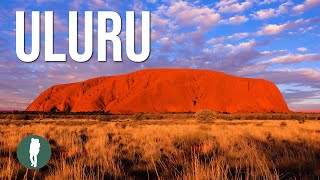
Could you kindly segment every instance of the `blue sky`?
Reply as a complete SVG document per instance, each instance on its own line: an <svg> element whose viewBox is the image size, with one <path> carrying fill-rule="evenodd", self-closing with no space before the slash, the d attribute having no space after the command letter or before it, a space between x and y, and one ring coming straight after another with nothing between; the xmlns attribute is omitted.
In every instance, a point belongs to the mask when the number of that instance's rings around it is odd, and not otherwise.
<svg viewBox="0 0 320 180"><path fill-rule="evenodd" d="M5 0L0 2L0 109L10 110L15 109L21 110L26 108L36 96L52 85L80 81L95 77L122 74L145 68L194 68L215 70L242 77L261 78L274 82L278 86L290 108L296 110L320 109L320 0L302 0L298 1L284 0L260 0L242 1L238 0L212 1L139 0L123 2L118 0L89 0L85 1L75 0L66 1L60 0ZM132 63L123 52L123 62L112 62L112 45L108 49L108 62L97 62L97 43L95 34L94 47L95 51L91 60L85 63L75 63L68 55L68 11L79 11L79 34L83 36L84 26L84 11L94 11L94 18L97 19L97 11L116 11L122 16L123 26L121 39L125 41L125 11L135 11L137 15L136 30L137 40L141 39L141 26L139 13L144 10L151 11L151 57L143 63ZM41 51L39 59L32 63L24 63L16 57L15 48L15 13L18 9L26 12L26 47L30 49L31 43L31 11L41 11L43 16L45 11L55 11L55 53L67 53L67 62L51 63L44 61L44 36L42 32ZM79 38L79 47L83 50L83 39ZM41 17L42 28L45 23ZM122 46L125 53L125 42ZM97 30L97 23L93 26Z"/></svg>

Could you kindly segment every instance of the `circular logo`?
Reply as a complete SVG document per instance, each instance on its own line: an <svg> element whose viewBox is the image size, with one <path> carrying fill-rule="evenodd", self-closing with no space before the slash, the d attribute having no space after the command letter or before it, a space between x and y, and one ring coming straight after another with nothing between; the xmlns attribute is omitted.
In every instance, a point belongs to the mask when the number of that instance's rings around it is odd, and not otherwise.
<svg viewBox="0 0 320 180"><path fill-rule="evenodd" d="M51 156L51 151L50 144L43 138L39 136L35 135L31 135L26 137L19 143L17 150L17 156L20 163L25 167L29 169L39 169L45 166L48 162Z"/></svg>

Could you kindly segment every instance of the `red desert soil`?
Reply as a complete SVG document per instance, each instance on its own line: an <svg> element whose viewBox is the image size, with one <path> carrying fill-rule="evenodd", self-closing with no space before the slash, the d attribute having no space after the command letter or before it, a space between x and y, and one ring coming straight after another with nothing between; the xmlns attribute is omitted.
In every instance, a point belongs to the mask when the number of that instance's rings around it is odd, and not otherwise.
<svg viewBox="0 0 320 180"><path fill-rule="evenodd" d="M26 111L69 111L73 112L90 111L109 111L115 114L143 112L155 113L158 112L195 112L202 109L210 109L214 111L236 113L265 112L289 112L287 105L277 87L271 82L261 79L241 78L214 71L189 69L146 69L123 75L96 78L76 83L56 85L48 89L37 97L28 107Z"/></svg>

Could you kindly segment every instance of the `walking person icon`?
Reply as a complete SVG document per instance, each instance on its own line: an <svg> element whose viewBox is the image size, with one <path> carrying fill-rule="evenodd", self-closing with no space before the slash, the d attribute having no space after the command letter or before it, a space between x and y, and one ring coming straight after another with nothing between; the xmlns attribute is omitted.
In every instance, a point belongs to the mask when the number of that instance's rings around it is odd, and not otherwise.
<svg viewBox="0 0 320 180"><path fill-rule="evenodd" d="M33 167L37 167L37 157L40 151L40 144L39 139L33 138L31 140L29 152L30 156L31 166Z"/></svg>
<svg viewBox="0 0 320 180"><path fill-rule="evenodd" d="M29 135L22 139L18 145L17 150L17 156L20 163L25 167L29 169L39 169L43 167L48 164L49 161L51 156L51 150L50 145L47 140L39 136L35 135Z"/></svg>

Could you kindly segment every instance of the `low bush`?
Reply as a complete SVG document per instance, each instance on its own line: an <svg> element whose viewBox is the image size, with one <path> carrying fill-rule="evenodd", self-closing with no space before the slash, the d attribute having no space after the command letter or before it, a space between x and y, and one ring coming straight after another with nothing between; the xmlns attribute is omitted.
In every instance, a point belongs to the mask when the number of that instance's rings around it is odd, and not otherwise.
<svg viewBox="0 0 320 180"><path fill-rule="evenodd" d="M27 114L8 114L6 118L6 119L17 120L29 120L32 118Z"/></svg>
<svg viewBox="0 0 320 180"><path fill-rule="evenodd" d="M163 114L142 114L142 115L141 119L143 116L143 119L150 119L157 120L164 119L167 117Z"/></svg>
<svg viewBox="0 0 320 180"><path fill-rule="evenodd" d="M117 119L116 118L115 116L111 115L96 115L95 118L92 114L91 117L91 118L96 120L105 121L109 121Z"/></svg>
<svg viewBox="0 0 320 180"><path fill-rule="evenodd" d="M132 116L132 119L138 121L143 119L144 117L144 113L140 112L135 114Z"/></svg>
<svg viewBox="0 0 320 180"><path fill-rule="evenodd" d="M7 114L0 114L0 119L6 119L7 118Z"/></svg>
<svg viewBox="0 0 320 180"><path fill-rule="evenodd" d="M261 114L257 116L257 119L260 120L271 120L272 119L272 115L270 114Z"/></svg>
<svg viewBox="0 0 320 180"><path fill-rule="evenodd" d="M211 121L215 119L216 119L216 113L210 110L199 110L199 111L195 113L195 118L201 122L206 122Z"/></svg>
<svg viewBox="0 0 320 180"><path fill-rule="evenodd" d="M283 121L280 123L281 128L282 127L288 126L287 125L287 123Z"/></svg>

